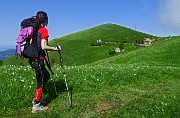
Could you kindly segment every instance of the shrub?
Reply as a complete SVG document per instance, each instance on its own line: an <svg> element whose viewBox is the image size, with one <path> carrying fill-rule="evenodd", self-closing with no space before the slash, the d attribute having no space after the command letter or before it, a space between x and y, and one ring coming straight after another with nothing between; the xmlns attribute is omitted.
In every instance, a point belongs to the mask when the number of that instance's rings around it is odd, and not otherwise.
<svg viewBox="0 0 180 118"><path fill-rule="evenodd" d="M123 50L124 48L124 43L122 42L120 42L119 46L120 50Z"/></svg>
<svg viewBox="0 0 180 118"><path fill-rule="evenodd" d="M136 40L136 44L143 44L144 43L144 39L138 39L140 40Z"/></svg>
<svg viewBox="0 0 180 118"><path fill-rule="evenodd" d="M102 46L104 43L100 40L95 41L97 42L93 42L89 45L92 46Z"/></svg>
<svg viewBox="0 0 180 118"><path fill-rule="evenodd" d="M109 55L114 55L116 53L114 49L110 49L109 51Z"/></svg>

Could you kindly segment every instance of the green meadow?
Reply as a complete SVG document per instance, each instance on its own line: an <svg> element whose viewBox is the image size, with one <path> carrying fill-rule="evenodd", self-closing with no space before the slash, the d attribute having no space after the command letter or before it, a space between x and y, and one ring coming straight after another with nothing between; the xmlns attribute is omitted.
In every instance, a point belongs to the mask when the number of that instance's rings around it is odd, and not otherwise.
<svg viewBox="0 0 180 118"><path fill-rule="evenodd" d="M50 41L50 45L55 46L59 43L62 47L62 55L69 87L72 88L72 100L73 108L69 107L68 97L59 60L59 56L57 52L49 52L50 59L54 73L55 73L53 77L58 91L58 95L55 95L52 78L48 83L43 94L44 99L49 102L48 107L49 107L48 111L40 113L34 114L31 113L32 101L36 85L36 81L34 72L28 64L26 59L16 59L16 56L11 57L3 61L3 64L0 68L0 103L1 101L0 114L2 117L33 118L49 118L53 117L62 118L162 118L178 118L180 115L180 83L180 60L179 62L180 54L179 48L180 46L180 37L177 36L161 38L140 32L114 24L105 24L64 36ZM153 45L144 47L133 45L137 42L145 38L155 39ZM119 47L123 45L123 51L119 53L113 53L114 49Z"/></svg>

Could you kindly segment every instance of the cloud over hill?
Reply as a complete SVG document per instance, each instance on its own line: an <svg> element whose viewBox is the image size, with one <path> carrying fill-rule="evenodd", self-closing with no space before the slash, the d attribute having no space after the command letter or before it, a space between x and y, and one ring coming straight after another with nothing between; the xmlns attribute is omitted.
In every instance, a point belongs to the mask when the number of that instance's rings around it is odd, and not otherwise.
<svg viewBox="0 0 180 118"><path fill-rule="evenodd" d="M159 12L159 16L158 17L161 24L162 25L166 27L175 28L179 30L180 30L180 13L179 15L180 7L180 0L159 0L160 6Z"/></svg>

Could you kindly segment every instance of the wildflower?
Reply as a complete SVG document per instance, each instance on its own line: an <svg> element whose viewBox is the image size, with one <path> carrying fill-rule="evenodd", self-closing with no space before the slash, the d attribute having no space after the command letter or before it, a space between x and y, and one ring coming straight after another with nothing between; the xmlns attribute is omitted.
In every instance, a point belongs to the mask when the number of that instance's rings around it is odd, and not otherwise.
<svg viewBox="0 0 180 118"><path fill-rule="evenodd" d="M161 104L166 106L167 104L168 103L161 102Z"/></svg>
<svg viewBox="0 0 180 118"><path fill-rule="evenodd" d="M20 80L20 81L24 83L24 80Z"/></svg>

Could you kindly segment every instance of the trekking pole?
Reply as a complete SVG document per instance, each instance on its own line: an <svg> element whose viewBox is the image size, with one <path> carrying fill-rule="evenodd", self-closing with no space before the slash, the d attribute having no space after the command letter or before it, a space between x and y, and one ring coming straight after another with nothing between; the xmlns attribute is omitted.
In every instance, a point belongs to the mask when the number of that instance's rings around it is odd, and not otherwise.
<svg viewBox="0 0 180 118"><path fill-rule="evenodd" d="M57 94L58 96L56 87L54 79L53 75L54 77L54 72L52 71L49 59L48 52L46 52L48 59L48 60L45 58L46 63L48 68L50 71L52 75L52 79L55 92L56 96Z"/></svg>
<svg viewBox="0 0 180 118"><path fill-rule="evenodd" d="M70 94L67 82L65 70L63 64L62 59L61 50L59 49L59 45L57 45L58 52L60 57L60 61L62 70L63 75L64 73L64 78L66 86L66 89L68 93L69 103L71 109L72 107L72 89Z"/></svg>

